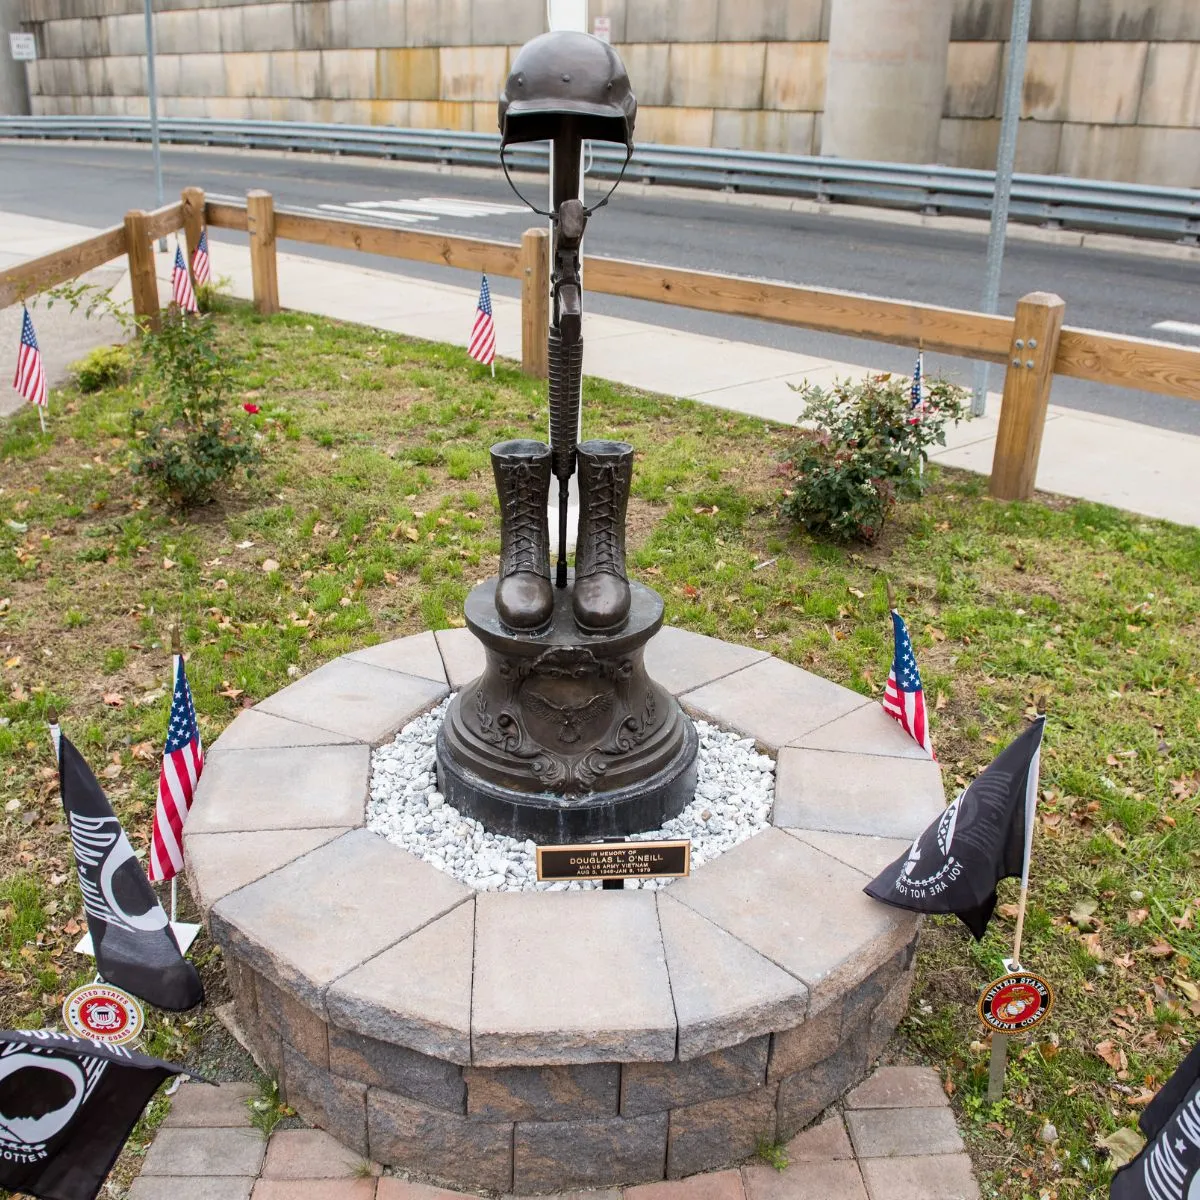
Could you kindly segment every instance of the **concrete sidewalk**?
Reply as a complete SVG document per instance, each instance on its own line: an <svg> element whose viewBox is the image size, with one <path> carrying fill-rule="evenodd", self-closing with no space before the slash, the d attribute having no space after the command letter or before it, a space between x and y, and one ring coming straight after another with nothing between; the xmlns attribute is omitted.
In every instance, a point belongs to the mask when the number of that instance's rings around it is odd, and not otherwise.
<svg viewBox="0 0 1200 1200"><path fill-rule="evenodd" d="M883 1066L786 1146L787 1165L782 1171L757 1161L736 1168L621 1189L614 1187L546 1196L543 1200L978 1200L980 1194L937 1072L930 1068ZM458 1193L395 1174L382 1175L381 1169L316 1128L277 1130L266 1143L251 1126L246 1103L256 1092L249 1084L223 1084L219 1089L198 1083L184 1083L129 1192L129 1200L479 1200L473 1193Z"/></svg>
<svg viewBox="0 0 1200 1200"><path fill-rule="evenodd" d="M585 373L653 392L687 398L782 423L795 423L803 406L790 385L872 374L870 343L864 343L864 362L850 364L594 314L585 315ZM1200 467L1200 437L1050 405L1037 480L1039 488L1185 524L1200 525L1200 491L1193 484ZM281 252L277 255L280 296L286 308L379 327L414 337L466 346L477 296L477 281L464 277L465 287L450 286L352 265ZM947 447L932 456L939 462L985 473L990 471L1002 398L989 394L988 415L950 430ZM27 257L87 235L85 229L12 214L0 214L0 266L8 265L18 245ZM252 292L248 252L243 247L212 243L213 276L230 278L234 294L247 298ZM499 354L520 358L520 305L518 300L493 295ZM6 334L14 310L0 313L0 375L11 377L17 338ZM161 296L168 299L173 241L169 253L158 255ZM40 337L48 359L53 338L50 329Z"/></svg>

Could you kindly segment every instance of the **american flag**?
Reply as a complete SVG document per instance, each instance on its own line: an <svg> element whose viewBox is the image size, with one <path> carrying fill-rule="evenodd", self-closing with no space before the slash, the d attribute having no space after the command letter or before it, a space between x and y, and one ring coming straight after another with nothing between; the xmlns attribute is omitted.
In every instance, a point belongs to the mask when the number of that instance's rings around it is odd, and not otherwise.
<svg viewBox="0 0 1200 1200"><path fill-rule="evenodd" d="M929 731L924 696L919 671L905 624L898 612L892 610L894 637L894 659L887 681L882 705L885 712L899 722L902 727L932 758L936 759Z"/></svg>
<svg viewBox="0 0 1200 1200"><path fill-rule="evenodd" d="M925 413L925 406L923 394L923 351L919 351L915 365L910 397L910 424L919 424Z"/></svg>
<svg viewBox="0 0 1200 1200"><path fill-rule="evenodd" d="M48 386L41 355L30 314L27 308L23 312L23 318L19 352L13 386L26 401L44 409L48 403Z"/></svg>
<svg viewBox="0 0 1200 1200"><path fill-rule="evenodd" d="M171 880L183 866L183 828L203 766L203 752L194 705L186 677L182 654L174 656L174 680L173 697L162 764L149 857L148 876L152 882Z"/></svg>
<svg viewBox="0 0 1200 1200"><path fill-rule="evenodd" d="M494 374L494 367L496 340L489 286L486 276L483 274L480 293L468 347L468 354L477 361L485 365L491 364Z"/></svg>
<svg viewBox="0 0 1200 1200"><path fill-rule="evenodd" d="M195 251L192 258L192 272L196 286L203 286L209 283L211 277L207 230L203 228Z"/></svg>
<svg viewBox="0 0 1200 1200"><path fill-rule="evenodd" d="M177 243L175 260L172 275L172 299L183 312L195 313L199 311L188 271L184 261L181 247Z"/></svg>

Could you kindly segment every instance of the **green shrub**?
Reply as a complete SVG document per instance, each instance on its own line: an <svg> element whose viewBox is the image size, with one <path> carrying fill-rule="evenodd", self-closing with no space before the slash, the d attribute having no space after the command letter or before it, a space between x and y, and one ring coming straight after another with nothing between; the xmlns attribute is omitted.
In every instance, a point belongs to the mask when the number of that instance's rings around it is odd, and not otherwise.
<svg viewBox="0 0 1200 1200"><path fill-rule="evenodd" d="M913 499L921 494L928 445L945 445L945 426L965 417L966 390L942 380L926 380L924 417L913 419L910 381L903 376L879 375L861 382L841 381L828 390L811 384L792 388L803 396L806 408L796 443L786 456L784 469L789 478L782 505L783 514L816 535L836 540L876 541L898 498Z"/></svg>
<svg viewBox="0 0 1200 1200"><path fill-rule="evenodd" d="M215 327L209 318L182 315L176 308L163 313L161 330L143 337L147 368L142 381L150 405L134 412L135 449L132 466L133 474L146 478L174 507L187 509L210 501L220 487L241 468L250 473L262 457L247 419L230 411L227 405L233 374L227 351L215 345Z"/></svg>
<svg viewBox="0 0 1200 1200"><path fill-rule="evenodd" d="M84 359L72 365L80 391L91 393L126 382L131 374L132 360L129 348L124 345L95 347Z"/></svg>

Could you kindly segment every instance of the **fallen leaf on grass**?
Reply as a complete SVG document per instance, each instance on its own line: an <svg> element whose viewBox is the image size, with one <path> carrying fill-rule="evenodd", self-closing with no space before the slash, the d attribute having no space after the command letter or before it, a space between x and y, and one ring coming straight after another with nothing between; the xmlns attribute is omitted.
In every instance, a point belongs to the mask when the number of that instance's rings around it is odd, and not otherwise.
<svg viewBox="0 0 1200 1200"><path fill-rule="evenodd" d="M1103 960L1104 956L1100 935L1097 931L1092 933L1081 936L1080 940L1090 956L1099 960Z"/></svg>
<svg viewBox="0 0 1200 1200"><path fill-rule="evenodd" d="M5 668L14 668L20 665L21 658L19 655L7 659L4 664Z"/></svg>
<svg viewBox="0 0 1200 1200"><path fill-rule="evenodd" d="M154 757L154 749L152 743L147 741L137 743L131 747L131 754L134 759L140 761L151 761Z"/></svg>
<svg viewBox="0 0 1200 1200"><path fill-rule="evenodd" d="M105 705L117 708L124 707L124 700L120 693L111 692L103 694L102 698Z"/></svg>
<svg viewBox="0 0 1200 1200"><path fill-rule="evenodd" d="M1147 920L1149 915L1149 910L1145 908L1130 910L1127 913L1127 922L1132 926L1139 926Z"/></svg>
<svg viewBox="0 0 1200 1200"><path fill-rule="evenodd" d="M174 568L177 564L176 562L168 557L164 557L162 561L162 568L168 571Z"/></svg>
<svg viewBox="0 0 1200 1200"><path fill-rule="evenodd" d="M1172 983L1191 1003L1200 1002L1200 987L1190 980L1177 975L1172 978Z"/></svg>
<svg viewBox="0 0 1200 1200"><path fill-rule="evenodd" d="M1153 957L1171 957L1175 952L1174 948L1165 942L1159 941L1146 949L1145 952Z"/></svg>
<svg viewBox="0 0 1200 1200"><path fill-rule="evenodd" d="M261 565L262 572L270 574L279 570L279 563L272 558L267 558Z"/></svg>
<svg viewBox="0 0 1200 1200"><path fill-rule="evenodd" d="M1118 1168L1131 1162L1141 1151L1146 1142L1134 1128L1124 1127L1103 1138L1098 1138L1095 1144L1108 1152L1109 1158L1113 1166Z"/></svg>
<svg viewBox="0 0 1200 1200"><path fill-rule="evenodd" d="M121 764L111 763L99 773L106 779L118 779L122 773L122 769Z"/></svg>
<svg viewBox="0 0 1200 1200"><path fill-rule="evenodd" d="M997 910L1001 916L1007 919L1015 920L1019 912L1019 905L1015 903L1006 903L998 906Z"/></svg>
<svg viewBox="0 0 1200 1200"><path fill-rule="evenodd" d="M1106 1039L1095 1046L1096 1053L1115 1071L1119 1072L1128 1070L1128 1063L1125 1051L1110 1039Z"/></svg>
<svg viewBox="0 0 1200 1200"><path fill-rule="evenodd" d="M1075 903L1069 914L1069 918L1082 932L1095 927L1100 923L1094 916L1098 906L1098 902L1091 898L1082 898Z"/></svg>
<svg viewBox="0 0 1200 1200"><path fill-rule="evenodd" d="M244 689L235 688L223 681L224 685L223 689L218 694L232 700L237 698L243 694Z"/></svg>

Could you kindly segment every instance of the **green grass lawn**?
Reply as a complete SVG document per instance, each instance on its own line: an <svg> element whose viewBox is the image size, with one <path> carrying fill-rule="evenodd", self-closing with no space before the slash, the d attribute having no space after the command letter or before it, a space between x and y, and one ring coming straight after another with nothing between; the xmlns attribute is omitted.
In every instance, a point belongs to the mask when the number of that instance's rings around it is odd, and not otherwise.
<svg viewBox="0 0 1200 1200"><path fill-rule="evenodd" d="M877 547L835 548L793 533L778 517L779 462L791 436L786 428L587 380L584 435L628 438L639 450L630 514L631 572L663 593L669 622L760 648L870 695L880 695L891 655L884 576L891 577L921 665L948 796L955 794L1039 709L1049 713L1024 963L1051 980L1058 998L1053 1018L1013 1050L1005 1101L986 1105L987 1052L974 1001L1010 946L1015 880L1002 887L1002 910L979 946L951 919L930 920L922 937L917 988L894 1052L938 1066L967 1135L986 1193L1008 1198L1097 1195L1112 1170L1097 1140L1129 1124L1200 1033L1200 987L1200 532L1050 496L1019 505L987 500L981 478L934 469L926 500L902 507ZM221 317L223 343L237 359L238 401L254 401L267 457L258 476L183 519L138 490L127 469L134 387L55 395L48 440L29 410L0 428L0 1027L54 1024L64 992L89 974L72 950L83 920L44 719L49 704L102 777L136 847L148 841L167 709L169 627L180 622L203 733L210 743L237 712L332 657L369 642L459 623L467 590L495 571L500 537L487 447L499 438L538 435L546 423L544 387L501 365L494 380L459 351L294 314L264 320L239 307ZM152 1016L147 1047L168 1056L192 1055L211 1019ZM204 938L196 950L213 998L221 998L218 954ZM1060 1134L1053 1147L1038 1139L1047 1120Z"/></svg>

